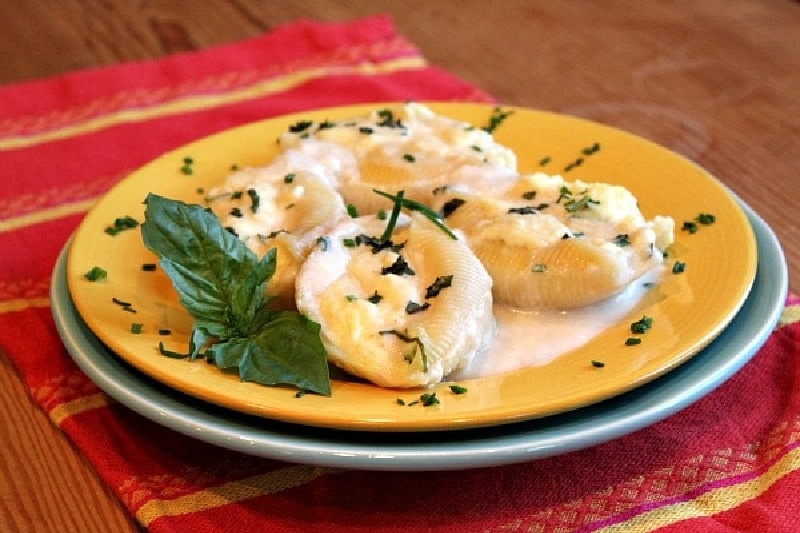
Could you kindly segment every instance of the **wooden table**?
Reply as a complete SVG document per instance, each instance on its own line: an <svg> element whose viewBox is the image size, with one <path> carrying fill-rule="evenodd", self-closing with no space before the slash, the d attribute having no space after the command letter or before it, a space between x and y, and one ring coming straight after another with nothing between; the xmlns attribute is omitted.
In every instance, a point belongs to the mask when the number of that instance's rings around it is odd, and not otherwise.
<svg viewBox="0 0 800 533"><path fill-rule="evenodd" d="M43 3L0 0L0 84L60 74L70 70L158 57L175 52L202 48L254 36L300 17L339 21L376 13L392 13L399 31L422 50L428 60L480 86L502 102L578 115L621 127L676 150L708 169L745 200L773 227L783 244L789 262L791 289L800 291L800 39L800 2L773 0L715 0L559 2L508 0L491 5L479 0L463 0L457 3L411 0L402 2L346 0L245 2L217 0L203 2L159 1L144 2L67 0ZM137 527L114 497L100 484L92 468L32 402L6 357L0 357L0 531L132 531Z"/></svg>

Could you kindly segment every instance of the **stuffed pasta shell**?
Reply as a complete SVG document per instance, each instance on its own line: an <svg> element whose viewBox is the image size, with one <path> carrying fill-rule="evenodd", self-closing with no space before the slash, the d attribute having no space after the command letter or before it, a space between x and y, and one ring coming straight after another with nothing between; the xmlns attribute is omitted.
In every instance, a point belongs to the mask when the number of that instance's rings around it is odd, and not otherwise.
<svg viewBox="0 0 800 533"><path fill-rule="evenodd" d="M512 150L497 143L490 133L460 121L434 113L429 107L416 103L411 103L404 106L377 109L365 116L339 122L300 122L279 138L281 150L292 151L318 150L323 145L348 150L351 155L343 159L355 160L355 168L351 165L343 166L337 174L335 184L347 203L355 205L362 214L375 213L384 204L372 191L376 188L382 190L405 190L408 197L426 203L431 200L431 191L439 186L459 180L458 175L466 173L509 174L516 172L516 157Z"/></svg>
<svg viewBox="0 0 800 533"><path fill-rule="evenodd" d="M317 236L335 221L344 216L346 209L340 195L318 174L307 171L288 171L282 164L258 168L247 168L231 174L223 185L210 191L207 200L209 207L220 219L224 227L236 235L261 258L268 250L275 248L277 253L277 264L276 271L268 286L268 294L275 297L277 307L294 308L294 285L299 267Z"/></svg>
<svg viewBox="0 0 800 533"><path fill-rule="evenodd" d="M455 370L466 367L475 355L490 344L494 331L490 277L462 240L455 240L422 216L401 216L390 239L382 239L386 222L374 216L345 219L320 239L300 269L296 284L297 309L321 325L321 337L331 362L352 374L384 387L404 388L435 384Z"/></svg>
<svg viewBox="0 0 800 533"><path fill-rule="evenodd" d="M601 183L567 182L561 177L538 173L499 183L492 191L479 191L456 186L440 191L436 203L450 225L463 231L471 248L484 265L494 281L493 294L497 302L524 309L547 308L574 308L593 304L613 296L643 274L663 263L663 251L674 239L674 224L671 218L658 216L648 222L640 212L635 197L624 187Z"/></svg>

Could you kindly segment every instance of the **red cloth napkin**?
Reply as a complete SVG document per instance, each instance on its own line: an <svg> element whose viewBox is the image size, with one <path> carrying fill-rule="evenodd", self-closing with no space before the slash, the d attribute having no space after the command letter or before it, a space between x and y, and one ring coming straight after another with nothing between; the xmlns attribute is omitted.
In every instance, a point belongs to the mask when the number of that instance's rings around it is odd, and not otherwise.
<svg viewBox="0 0 800 533"><path fill-rule="evenodd" d="M357 102L400 100L490 101L485 93L426 63L416 48L396 33L389 18L377 17L341 24L296 22L253 40L161 60L73 73L51 79L0 87L0 321L0 348L12 359L35 400L95 466L104 481L143 526L154 532L256 531L385 532L554 532L593 531L728 532L732 531L795 532L800 528L800 370L800 300L789 297L782 322L752 361L720 388L676 415L626 437L577 452L511 466L433 473L395 473L339 470L291 464L249 456L193 440L147 420L105 396L72 362L55 330L49 307L48 286L56 256L93 202L124 175L163 152L204 135L254 120L298 110Z"/></svg>

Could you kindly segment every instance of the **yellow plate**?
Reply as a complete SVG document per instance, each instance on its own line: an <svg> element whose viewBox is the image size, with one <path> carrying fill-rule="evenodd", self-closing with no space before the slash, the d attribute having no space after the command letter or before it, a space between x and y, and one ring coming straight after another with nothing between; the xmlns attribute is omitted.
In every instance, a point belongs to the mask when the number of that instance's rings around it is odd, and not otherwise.
<svg viewBox="0 0 800 533"><path fill-rule="evenodd" d="M124 215L143 221L143 200L149 192L190 202L202 202L198 188L210 188L224 179L233 163L241 167L267 164L276 152L275 138L300 119L343 119L364 114L380 104L311 111L258 122L202 139L158 158L118 184L89 213L74 236L68 262L68 287L79 312L95 334L124 360L164 384L212 403L263 417L314 426L373 431L419 431L488 426L550 415L594 403L637 387L665 373L698 352L722 331L743 303L754 280L757 256L755 237L742 209L726 188L698 166L657 145L617 129L571 117L519 108L494 132L497 140L517 152L521 172L543 171L558 173L582 156L584 161L564 175L568 178L622 184L635 194L647 219L658 214L673 216L678 227L702 213L715 214L717 222L692 233L677 230L671 258L687 263L686 273L666 276L653 299L583 347L563 355L547 365L461 383L469 392L455 396L444 383L434 389L441 403L434 406L398 406L397 399L412 401L421 391L396 391L348 381L334 381L331 398L308 394L298 399L292 389L246 383L203 362L171 359L158 354L160 340L176 351L186 351L192 322L180 305L168 279L162 272L144 272L141 267L156 260L143 245L139 228L110 236L103 230ZM493 109L485 104L429 104L437 113L486 126ZM654 317L654 325L639 346L625 347L630 324L644 314ZM96 265L108 270L107 280L89 283L83 275ZM190 177L180 172L185 156L194 158L194 172ZM599 142L600 150L587 156L581 150ZM131 333L132 323L144 324L142 334ZM112 298L132 304L128 310L112 302ZM592 367L591 360L604 361L604 368ZM162 327L172 331L168 337L158 334Z"/></svg>

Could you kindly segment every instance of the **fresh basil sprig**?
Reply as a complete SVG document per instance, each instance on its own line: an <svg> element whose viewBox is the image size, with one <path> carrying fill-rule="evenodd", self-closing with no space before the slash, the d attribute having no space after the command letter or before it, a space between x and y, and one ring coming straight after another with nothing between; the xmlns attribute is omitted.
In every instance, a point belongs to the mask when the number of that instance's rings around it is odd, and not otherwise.
<svg viewBox="0 0 800 533"><path fill-rule="evenodd" d="M326 353L320 339L320 325L297 312L271 309L267 307L271 298L265 296L265 289L276 269L276 250L272 250L259 259L242 241L223 228L218 218L203 207L148 194L142 233L145 245L159 257L161 266L170 278L183 306L194 319L189 358L207 357L223 370L238 370L240 379L268 385L290 385L302 390L330 396L331 388Z"/></svg>

